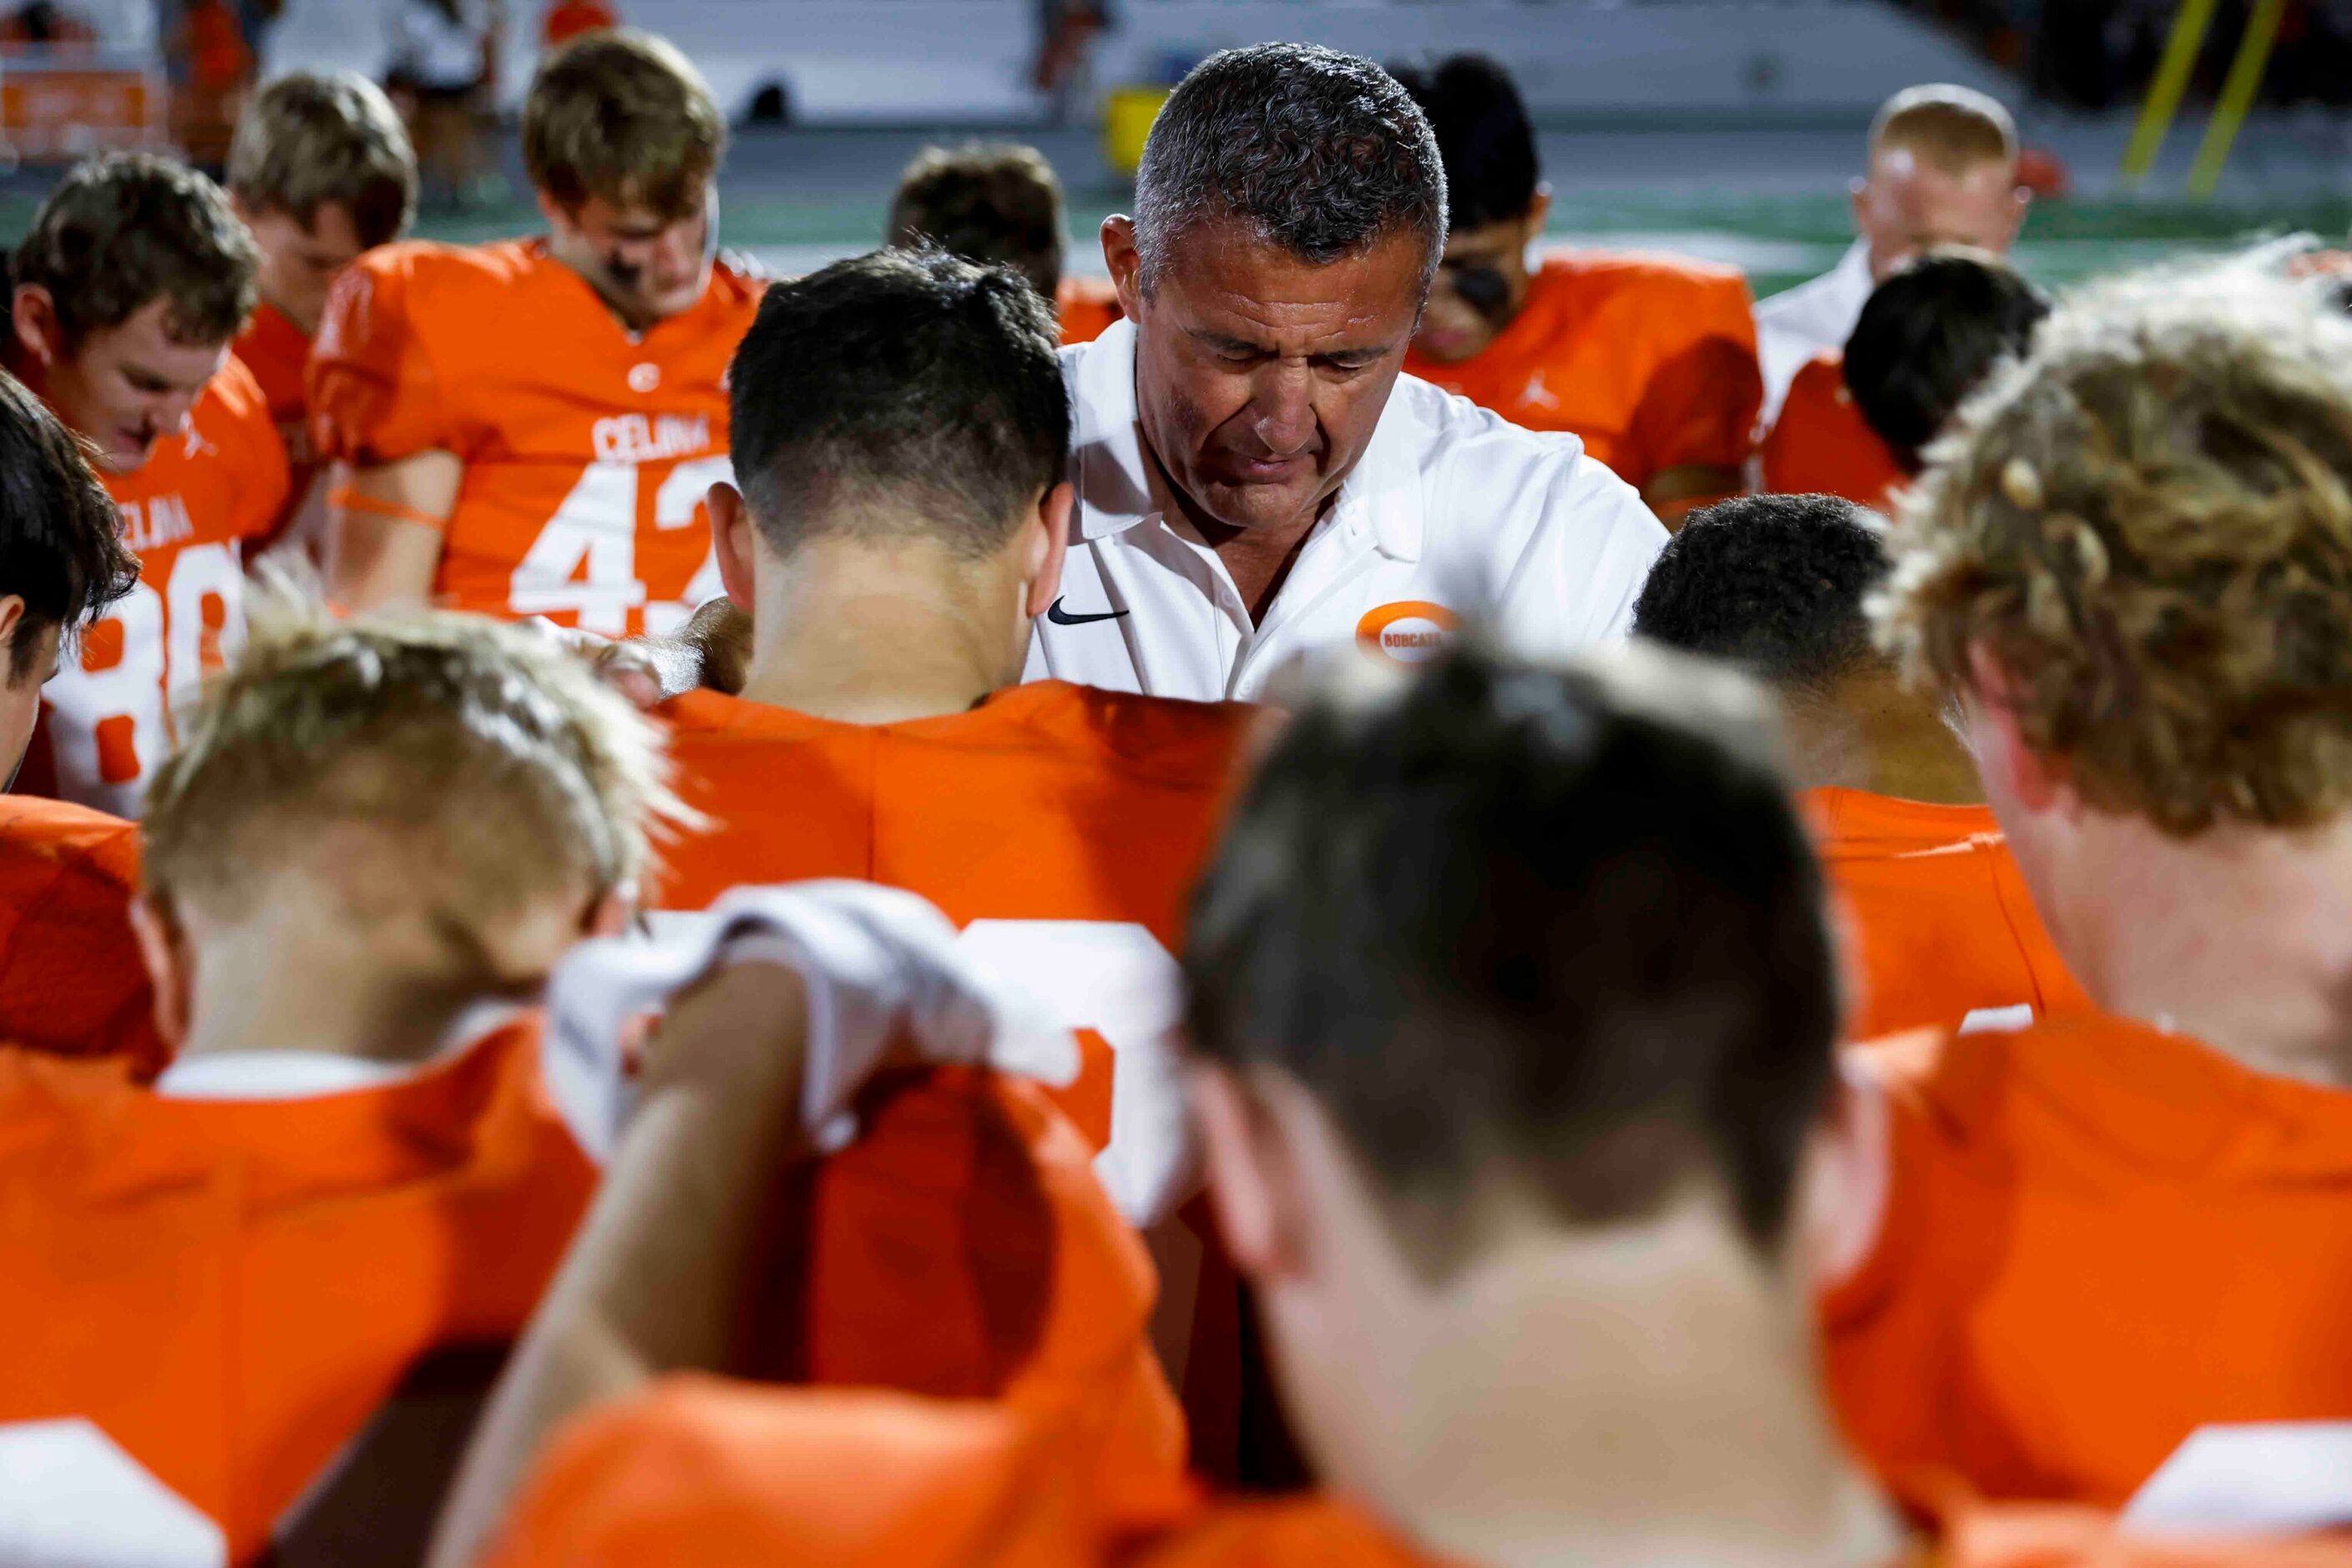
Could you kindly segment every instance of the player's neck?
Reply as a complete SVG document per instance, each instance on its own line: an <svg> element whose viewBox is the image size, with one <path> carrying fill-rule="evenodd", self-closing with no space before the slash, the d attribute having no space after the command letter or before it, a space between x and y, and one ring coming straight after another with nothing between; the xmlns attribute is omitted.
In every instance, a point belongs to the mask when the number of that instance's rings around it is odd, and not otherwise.
<svg viewBox="0 0 2352 1568"><path fill-rule="evenodd" d="M291 953L277 943L233 942L210 944L195 957L190 1026L177 1054L182 1058L232 1052L305 1051L398 1065L422 1064L441 1049L452 1026L466 1009L490 997L418 981L416 976L390 970L362 945L312 942Z"/></svg>
<svg viewBox="0 0 2352 1568"><path fill-rule="evenodd" d="M1803 1291L1763 1268L1714 1206L1692 1202L1662 1221L1563 1241L1555 1237L1494 1261L1448 1291L1412 1375L1412 1416L1394 1430L1412 1451L1399 1455L1385 1505L1429 1549L1487 1567L1570 1561L1633 1565L1700 1562L1752 1568L1880 1564L1895 1557L1902 1536L1891 1511L1847 1457L1818 1385Z"/></svg>
<svg viewBox="0 0 2352 1568"><path fill-rule="evenodd" d="M1981 805L1984 796L1973 756L1928 700L1907 689L1892 671L1874 671L1847 679L1827 699L1792 698L1784 703L1784 730L1795 775L1802 787L1857 789L1913 801L1953 805Z"/></svg>
<svg viewBox="0 0 2352 1568"><path fill-rule="evenodd" d="M273 292L264 281L259 290L262 302L274 310L289 322L305 338L315 338L320 323L320 316L315 313L308 313L290 306L278 295Z"/></svg>
<svg viewBox="0 0 2352 1568"><path fill-rule="evenodd" d="M898 539L878 546L823 538L812 542L761 583L759 608L753 618L753 653L742 694L744 699L843 722L877 724L962 712L1021 677L1027 624L1018 612L1016 589L989 568Z"/></svg>
<svg viewBox="0 0 2352 1568"><path fill-rule="evenodd" d="M2050 911L2077 978L2105 1008L2204 1042L2251 1068L2352 1089L2352 813L2299 833L2223 825L2187 839L2165 836L2144 819L2087 813L2070 853L2078 863L2051 870L2052 879L2086 893Z"/></svg>

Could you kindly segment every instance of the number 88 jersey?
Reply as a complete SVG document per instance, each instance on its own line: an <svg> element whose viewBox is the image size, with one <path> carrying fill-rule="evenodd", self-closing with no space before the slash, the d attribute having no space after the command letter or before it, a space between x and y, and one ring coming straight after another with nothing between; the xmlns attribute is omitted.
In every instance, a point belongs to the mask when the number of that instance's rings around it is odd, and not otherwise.
<svg viewBox="0 0 2352 1568"><path fill-rule="evenodd" d="M315 344L309 374L311 437L320 457L368 468L441 448L460 458L465 468L433 589L446 607L507 616L543 616L612 636L670 630L719 589L702 500L711 484L729 478L727 366L755 313L763 282L721 259L698 305L632 334L582 277L549 255L541 239L462 248L419 241L383 247L360 259L338 283Z"/></svg>
<svg viewBox="0 0 2352 1568"><path fill-rule="evenodd" d="M198 398L183 430L163 436L139 468L100 476L121 512L124 540L140 562L139 584L62 650L58 671L44 687L42 718L17 787L27 794L53 795L122 816L139 816L148 778L174 744L174 712L241 641L246 558L278 525L290 485L289 460L259 385L243 363L231 357Z"/></svg>

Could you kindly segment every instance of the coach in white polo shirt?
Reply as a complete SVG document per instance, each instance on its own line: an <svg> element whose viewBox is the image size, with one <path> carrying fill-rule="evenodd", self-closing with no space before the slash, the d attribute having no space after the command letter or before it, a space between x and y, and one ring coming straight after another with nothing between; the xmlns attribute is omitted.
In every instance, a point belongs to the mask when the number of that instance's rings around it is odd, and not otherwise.
<svg viewBox="0 0 2352 1568"><path fill-rule="evenodd" d="M1105 222L1103 247L1127 321L1063 355L1073 406L1074 535L1057 600L1036 624L1026 674L1168 697L1251 699L1293 652L1353 641L1375 657L1414 660L1474 616L1528 653L1564 652L1625 633L1633 602L1666 535L1635 493L1567 436L1529 433L1399 372L1444 242L1444 180L1432 132L1407 93L1371 62L1319 48L1275 44L1214 55L1181 83L1152 128L1137 183L1137 216Z"/></svg>

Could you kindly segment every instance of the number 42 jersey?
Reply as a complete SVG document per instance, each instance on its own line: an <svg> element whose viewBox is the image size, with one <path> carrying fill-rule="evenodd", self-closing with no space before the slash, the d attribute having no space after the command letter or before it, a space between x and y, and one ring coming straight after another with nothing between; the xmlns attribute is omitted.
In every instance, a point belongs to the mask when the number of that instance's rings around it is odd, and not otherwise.
<svg viewBox="0 0 2352 1568"><path fill-rule="evenodd" d="M371 468L442 448L466 467L433 588L443 606L507 616L540 616L610 636L667 632L719 590L702 500L712 483L729 479L727 368L756 310L764 282L721 259L698 304L636 334L628 331L585 280L533 238L464 248L421 241L383 247L359 260L338 283L314 347L309 380L312 442L322 458Z"/></svg>

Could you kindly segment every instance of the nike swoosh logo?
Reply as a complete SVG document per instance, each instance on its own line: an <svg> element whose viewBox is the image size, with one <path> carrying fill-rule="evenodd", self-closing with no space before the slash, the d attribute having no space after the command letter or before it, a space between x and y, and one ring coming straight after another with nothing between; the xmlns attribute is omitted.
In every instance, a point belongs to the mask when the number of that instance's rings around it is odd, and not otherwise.
<svg viewBox="0 0 2352 1568"><path fill-rule="evenodd" d="M1118 618L1127 616L1129 612L1123 610L1076 615L1064 612L1062 598L1057 597L1046 613L1046 619L1055 625L1075 626Z"/></svg>

